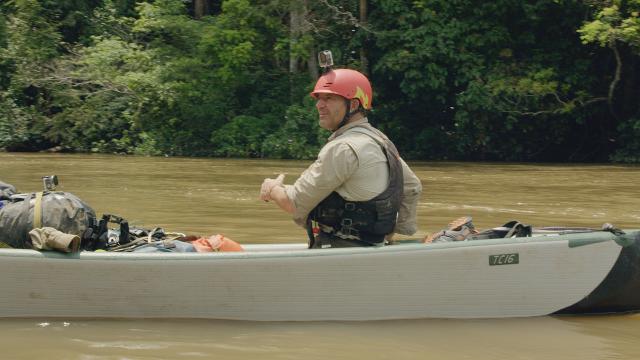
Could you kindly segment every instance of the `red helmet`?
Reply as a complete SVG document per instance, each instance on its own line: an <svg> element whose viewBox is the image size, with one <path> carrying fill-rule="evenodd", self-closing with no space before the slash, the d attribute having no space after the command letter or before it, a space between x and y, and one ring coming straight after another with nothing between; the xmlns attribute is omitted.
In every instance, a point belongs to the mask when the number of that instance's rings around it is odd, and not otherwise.
<svg viewBox="0 0 640 360"><path fill-rule="evenodd" d="M373 95L371 85L366 76L357 71L349 69L335 69L323 74L317 81L311 96L317 98L318 94L325 93L336 94L350 100L355 98L359 100L364 109L371 109L371 104Z"/></svg>

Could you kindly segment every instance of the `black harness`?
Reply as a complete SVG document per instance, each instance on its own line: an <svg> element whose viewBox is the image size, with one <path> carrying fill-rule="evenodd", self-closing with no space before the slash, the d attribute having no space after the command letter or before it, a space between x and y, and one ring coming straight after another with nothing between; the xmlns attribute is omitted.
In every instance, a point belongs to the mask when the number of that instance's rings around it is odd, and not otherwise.
<svg viewBox="0 0 640 360"><path fill-rule="evenodd" d="M331 247L331 240L351 241L354 246L375 246L383 244L385 235L392 233L394 229L401 200L403 188L403 173L399 155L393 143L384 136L375 136L368 131L353 130L369 136L380 145L387 159L389 170L389 184L383 192L372 199L367 201L347 201L335 191L319 203L310 213L307 219L307 229L310 241L310 247ZM322 244L317 244L318 240Z"/></svg>

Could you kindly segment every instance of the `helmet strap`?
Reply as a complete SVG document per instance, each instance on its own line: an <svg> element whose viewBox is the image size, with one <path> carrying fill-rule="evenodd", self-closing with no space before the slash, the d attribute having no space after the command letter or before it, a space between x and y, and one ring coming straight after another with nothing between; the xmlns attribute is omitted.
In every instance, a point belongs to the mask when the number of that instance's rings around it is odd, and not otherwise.
<svg viewBox="0 0 640 360"><path fill-rule="evenodd" d="M349 99L345 99L346 109L345 115L338 125L336 129L333 131L336 131L342 127L347 124L348 121L351 117L352 116L360 111L360 110L359 106L356 110L350 112L351 108L351 100Z"/></svg>

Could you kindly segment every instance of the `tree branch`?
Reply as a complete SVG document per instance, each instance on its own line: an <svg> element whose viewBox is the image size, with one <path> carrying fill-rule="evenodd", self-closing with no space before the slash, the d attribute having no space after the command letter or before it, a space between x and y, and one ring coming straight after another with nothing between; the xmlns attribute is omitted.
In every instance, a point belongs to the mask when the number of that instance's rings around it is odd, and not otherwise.
<svg viewBox="0 0 640 360"><path fill-rule="evenodd" d="M613 104L614 93L617 85L620 80L621 76L622 66L622 62L620 54L614 39L610 44L610 47L614 53L616 61L616 67L615 71L614 78L610 84L608 94L608 101L610 112L614 118L617 118Z"/></svg>
<svg viewBox="0 0 640 360"><path fill-rule="evenodd" d="M336 20L338 20L344 24L348 24L362 29L367 32L371 33L375 33L367 24L359 21L351 12L342 10L336 6L329 3L328 0L319 0L318 2L322 4L328 8L334 13L333 18Z"/></svg>

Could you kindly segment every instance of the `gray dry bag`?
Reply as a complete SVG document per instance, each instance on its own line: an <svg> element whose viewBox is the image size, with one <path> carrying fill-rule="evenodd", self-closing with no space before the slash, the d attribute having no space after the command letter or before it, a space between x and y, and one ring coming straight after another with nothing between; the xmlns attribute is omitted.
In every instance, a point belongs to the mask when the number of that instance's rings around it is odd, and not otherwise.
<svg viewBox="0 0 640 360"><path fill-rule="evenodd" d="M72 193L52 191L38 193L16 194L12 195L8 201L2 201L3 205L0 209L0 242L14 248L32 248L28 232L35 228L52 227L62 232L82 237L85 231L95 219L95 211Z"/></svg>

